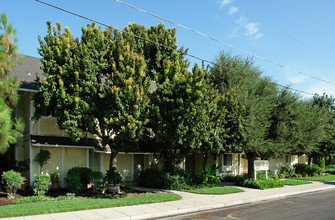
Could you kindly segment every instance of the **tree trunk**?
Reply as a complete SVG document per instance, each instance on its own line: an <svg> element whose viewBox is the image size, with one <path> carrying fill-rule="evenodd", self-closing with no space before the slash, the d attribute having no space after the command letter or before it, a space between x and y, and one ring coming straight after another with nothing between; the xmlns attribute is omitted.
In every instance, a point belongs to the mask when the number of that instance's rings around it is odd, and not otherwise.
<svg viewBox="0 0 335 220"><path fill-rule="evenodd" d="M111 150L111 153L109 166L109 170L111 170L112 167L116 167L117 160L118 154L118 152L114 150Z"/></svg>
<svg viewBox="0 0 335 220"><path fill-rule="evenodd" d="M246 154L248 161L248 177L250 178L254 178L254 161L256 158L256 153L252 152Z"/></svg>

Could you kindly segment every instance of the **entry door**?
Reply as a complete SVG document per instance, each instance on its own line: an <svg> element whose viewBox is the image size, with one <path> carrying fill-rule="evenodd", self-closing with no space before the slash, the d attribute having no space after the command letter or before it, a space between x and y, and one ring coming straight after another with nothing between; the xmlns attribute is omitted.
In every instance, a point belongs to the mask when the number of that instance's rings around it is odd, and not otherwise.
<svg viewBox="0 0 335 220"><path fill-rule="evenodd" d="M134 169L134 174L133 179L135 180L138 176L141 171L144 170L144 155L142 154L134 154L134 161L133 165L134 163L133 171Z"/></svg>

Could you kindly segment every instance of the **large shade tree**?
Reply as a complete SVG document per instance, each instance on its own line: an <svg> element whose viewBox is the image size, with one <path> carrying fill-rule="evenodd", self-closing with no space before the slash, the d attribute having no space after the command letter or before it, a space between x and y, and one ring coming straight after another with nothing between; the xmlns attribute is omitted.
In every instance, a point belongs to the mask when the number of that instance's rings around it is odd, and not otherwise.
<svg viewBox="0 0 335 220"><path fill-rule="evenodd" d="M93 24L88 24L86 28L82 28L82 35L80 39L73 37L68 27L63 31L59 22L55 27L49 21L47 34L43 39L39 37L40 46L39 53L42 58L42 68L46 80L40 80L39 93L34 97L35 119L40 118L46 107L51 107L60 128L65 130L75 141L79 140L84 132L88 132L96 136L100 141L101 147L111 149L110 167L115 166L118 152L126 147L135 143L142 133L142 129L147 122L147 105L151 82L146 73L147 69L143 53L135 50L129 41L119 32L110 28L103 30Z"/></svg>
<svg viewBox="0 0 335 220"><path fill-rule="evenodd" d="M212 81L216 88L223 94L232 90L236 92L237 100L242 106L244 111L242 116L245 124L245 128L243 132L244 139L243 150L246 154L248 161L248 173L251 178L254 172L253 161L258 157L273 151L272 145L266 137L268 128L270 127L270 122L269 120L271 111L272 103L277 91L276 87L269 78L261 77L261 71L253 65L252 60L231 55L228 53L221 52L216 58L215 63L210 72Z"/></svg>

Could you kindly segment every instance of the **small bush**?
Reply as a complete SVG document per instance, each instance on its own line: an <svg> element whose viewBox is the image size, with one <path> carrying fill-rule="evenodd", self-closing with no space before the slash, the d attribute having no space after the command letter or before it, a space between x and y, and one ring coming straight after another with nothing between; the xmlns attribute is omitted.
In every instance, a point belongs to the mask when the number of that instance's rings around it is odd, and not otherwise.
<svg viewBox="0 0 335 220"><path fill-rule="evenodd" d="M84 167L74 167L70 169L69 170L66 178L67 188L68 190L73 193L77 193L81 191L82 187L85 186L92 181L93 177L93 174L91 169Z"/></svg>
<svg viewBox="0 0 335 220"><path fill-rule="evenodd" d="M61 174L58 172L54 172L50 173L50 179L52 183L55 183L60 182Z"/></svg>
<svg viewBox="0 0 335 220"><path fill-rule="evenodd" d="M15 194L17 190L17 189L21 188L21 186L23 183L23 179L20 173L12 170L5 172L2 175L2 181L8 191L8 195L6 196L10 199L14 199L15 198Z"/></svg>
<svg viewBox="0 0 335 220"><path fill-rule="evenodd" d="M294 167L290 165L281 165L279 173L279 177L282 178L287 178L294 177L295 171L295 167Z"/></svg>
<svg viewBox="0 0 335 220"><path fill-rule="evenodd" d="M243 186L251 188L259 189L263 190L269 188L275 188L282 187L284 186L284 182L278 179L269 178L268 180L262 180L246 179L243 181L242 186Z"/></svg>
<svg viewBox="0 0 335 220"><path fill-rule="evenodd" d="M109 182L107 183L114 184L121 184L122 180L122 176L119 171L118 171L116 167L112 167L109 171L108 169L105 177L105 180Z"/></svg>
<svg viewBox="0 0 335 220"><path fill-rule="evenodd" d="M317 164L316 165L321 168L325 168L325 157L320 155L316 155L318 156L314 156L313 159L313 164Z"/></svg>
<svg viewBox="0 0 335 220"><path fill-rule="evenodd" d="M47 160L50 159L50 152L47 150L40 149L40 151L36 154L35 159L35 161L39 163L40 167L44 167L42 166L45 165Z"/></svg>
<svg viewBox="0 0 335 220"><path fill-rule="evenodd" d="M168 182L168 178L167 173L162 170L160 170L157 168L149 168L151 169L147 169L140 172L139 177L139 186L154 188L167 189L170 184Z"/></svg>
<svg viewBox="0 0 335 220"><path fill-rule="evenodd" d="M44 195L48 190L48 188L50 181L50 176L47 174L38 174L34 176L35 179L33 188L34 192L35 195L40 196Z"/></svg>
<svg viewBox="0 0 335 220"><path fill-rule="evenodd" d="M197 187L201 184L201 178L197 178L194 174L188 173L182 170L176 170L173 175L162 170L160 170L156 168L150 168L152 169L147 169L141 172L139 176L139 185L145 187L165 189L183 190L190 189Z"/></svg>
<svg viewBox="0 0 335 220"><path fill-rule="evenodd" d="M304 164L296 164L294 165L295 169L295 173L299 175L299 174L303 177L313 176L320 175L324 173L324 169L321 168L315 164L310 165Z"/></svg>
<svg viewBox="0 0 335 220"><path fill-rule="evenodd" d="M230 175L222 177L222 181L225 182L233 182L237 185L242 185L242 184L245 179L249 179L248 178L247 174L242 174L244 175L239 175L233 176L235 175Z"/></svg>

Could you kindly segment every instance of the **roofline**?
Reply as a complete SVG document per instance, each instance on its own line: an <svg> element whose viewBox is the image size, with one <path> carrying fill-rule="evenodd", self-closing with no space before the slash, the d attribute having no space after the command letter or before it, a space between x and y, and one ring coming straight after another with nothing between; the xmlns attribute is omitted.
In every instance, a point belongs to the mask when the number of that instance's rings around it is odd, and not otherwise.
<svg viewBox="0 0 335 220"><path fill-rule="evenodd" d="M39 147L47 147L64 148L80 148L85 149L89 148L94 150L94 152L99 153L111 154L111 152L109 151L103 151L95 150L95 148L91 146L82 146L66 145L61 145L55 144L57 145L45 144L32 144L32 146ZM153 153L147 152L119 152L119 154L151 154Z"/></svg>
<svg viewBox="0 0 335 220"><path fill-rule="evenodd" d="M21 88L16 89L19 91L27 92L38 93L38 90L29 89Z"/></svg>

